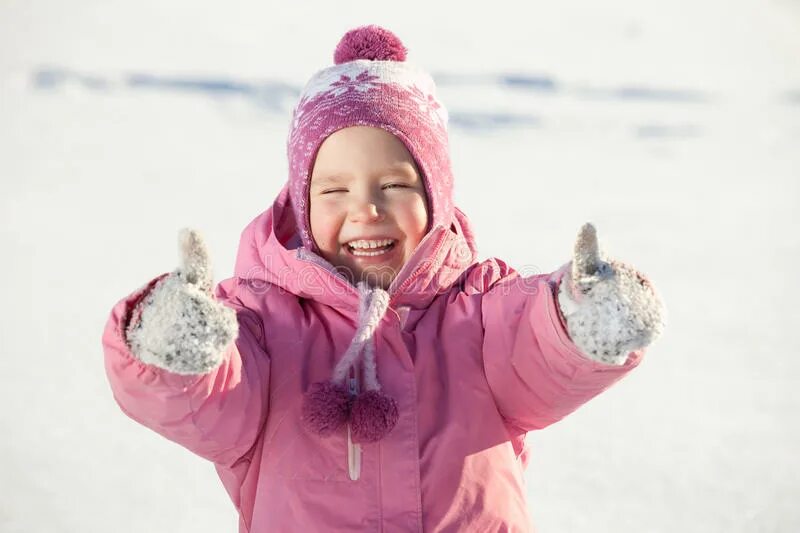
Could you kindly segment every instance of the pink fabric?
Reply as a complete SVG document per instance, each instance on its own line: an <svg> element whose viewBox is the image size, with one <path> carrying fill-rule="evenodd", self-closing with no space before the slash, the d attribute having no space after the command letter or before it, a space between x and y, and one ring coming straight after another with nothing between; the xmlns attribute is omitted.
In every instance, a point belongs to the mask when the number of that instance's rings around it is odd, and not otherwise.
<svg viewBox="0 0 800 533"><path fill-rule="evenodd" d="M391 289L390 307L374 335L382 390L398 402L399 417L393 430L379 442L362 444L361 477L353 482L348 475L346 426L324 440L307 430L301 421L301 397L312 383L326 380L354 334L359 296L353 287L304 250L286 246L298 238L286 188L271 209L255 218L242 233L235 275L217 284L215 296L237 311L241 333L218 369L202 376L180 376L140 363L130 352L121 333L133 306L153 282L120 301L113 309L103 336L106 370L115 399L128 416L213 462L240 516L240 532L326 531L443 532L532 531L523 477L529 456L527 433L556 422L616 382L640 363L645 351L632 352L624 366L609 366L585 358L570 340L560 319L554 295L564 271L522 278L498 258L476 263L468 220L456 209L456 232L437 227L423 241Z"/></svg>

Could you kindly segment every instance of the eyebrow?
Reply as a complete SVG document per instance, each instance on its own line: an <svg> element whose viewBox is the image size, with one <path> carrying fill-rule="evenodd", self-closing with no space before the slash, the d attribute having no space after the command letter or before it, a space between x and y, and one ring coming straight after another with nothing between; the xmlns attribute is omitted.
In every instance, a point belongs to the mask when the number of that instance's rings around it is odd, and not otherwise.
<svg viewBox="0 0 800 533"><path fill-rule="evenodd" d="M377 172L381 174L388 172L399 171L408 176L416 176L417 173L414 167L409 163L404 162L389 165L383 168ZM346 174L335 173L318 178L312 180L312 186L323 186L333 184L339 184L346 180Z"/></svg>
<svg viewBox="0 0 800 533"><path fill-rule="evenodd" d="M323 186L331 184L338 184L343 178L339 175L335 174L333 175L328 175L320 178L312 179L311 186L316 187Z"/></svg>
<svg viewBox="0 0 800 533"><path fill-rule="evenodd" d="M400 163L396 163L388 166L382 169L381 172L394 171L400 171L416 173L415 169L413 165L407 162L402 162Z"/></svg>

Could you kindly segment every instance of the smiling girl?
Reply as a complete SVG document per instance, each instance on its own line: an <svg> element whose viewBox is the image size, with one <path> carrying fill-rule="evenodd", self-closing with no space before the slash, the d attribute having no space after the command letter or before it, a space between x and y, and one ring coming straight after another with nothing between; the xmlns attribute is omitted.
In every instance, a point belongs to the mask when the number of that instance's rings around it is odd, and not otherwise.
<svg viewBox="0 0 800 533"><path fill-rule="evenodd" d="M181 265L173 272L160 275L114 307L103 335L106 370L116 400L128 416L212 462L237 509L240 532L332 531L481 531L533 531L523 478L530 456L527 435L562 419L633 370L664 326L664 308L651 283L637 269L603 254L591 223L581 227L569 261L553 273L522 277L500 259L478 260L469 218L454 206L445 111L429 75L405 61L406 49L396 36L381 27L369 26L349 31L336 48L333 65L312 76L294 112L288 143L289 178L275 201L243 230L234 275L218 284L214 292L207 249L199 233L187 229L180 234Z"/></svg>

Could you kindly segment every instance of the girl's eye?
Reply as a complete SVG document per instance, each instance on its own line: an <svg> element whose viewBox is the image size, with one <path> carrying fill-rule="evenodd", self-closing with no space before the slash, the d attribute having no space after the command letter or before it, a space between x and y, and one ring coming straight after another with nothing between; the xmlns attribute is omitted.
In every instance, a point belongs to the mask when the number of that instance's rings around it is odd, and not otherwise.
<svg viewBox="0 0 800 533"><path fill-rule="evenodd" d="M381 186L385 190L388 189L396 189L411 188L409 185L400 183L392 183ZM329 189L321 191L320 194L327 195L325 194L341 193L348 192L348 189L344 188L337 188L333 189Z"/></svg>

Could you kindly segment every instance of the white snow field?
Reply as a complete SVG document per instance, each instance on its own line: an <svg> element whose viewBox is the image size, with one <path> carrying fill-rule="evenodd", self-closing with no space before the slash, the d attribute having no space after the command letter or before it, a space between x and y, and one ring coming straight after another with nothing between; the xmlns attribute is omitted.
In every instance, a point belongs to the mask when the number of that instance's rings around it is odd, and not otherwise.
<svg viewBox="0 0 800 533"><path fill-rule="evenodd" d="M631 263L650 276L669 307L669 327L635 372L564 420L531 436L534 455L527 476L531 510L539 533L800 532L800 305L800 223L800 3L796 0L636 0L473 3L406 1L392 4L339 2L79 1L4 0L0 5L0 239L2 259L0 329L0 530L4 533L236 532L237 516L211 465L127 418L113 400L102 363L101 334L112 305L153 277L176 267L178 228L194 226L207 235L217 281L231 275L240 231L269 205L286 178L284 147L292 104L307 77L332 61L333 48L346 29L373 22L397 32L413 60L433 72L450 115L458 203L474 223L482 257L499 256L524 273L553 271L568 260L580 224L592 220L609 255Z"/></svg>

